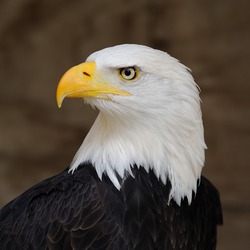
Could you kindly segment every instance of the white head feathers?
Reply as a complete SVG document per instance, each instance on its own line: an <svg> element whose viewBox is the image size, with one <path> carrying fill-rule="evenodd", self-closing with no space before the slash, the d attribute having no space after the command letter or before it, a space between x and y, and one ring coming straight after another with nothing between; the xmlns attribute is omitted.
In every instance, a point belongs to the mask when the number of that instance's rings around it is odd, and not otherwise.
<svg viewBox="0 0 250 250"><path fill-rule="evenodd" d="M83 162L91 162L95 167L100 178L105 172L119 190L120 186L115 173L124 178L134 164L143 167L147 170L152 169L157 177L165 184L168 177L172 185L171 196L179 205L182 199L186 196L190 204L192 197L192 191L196 192L197 180L199 179L204 162L204 150L206 146L204 142L203 127L200 106L199 91L188 69L174 58L164 52L140 45L130 45L126 44L104 49L94 53L88 57L87 61L94 61L96 65L96 71L111 84L130 93L132 96L111 96L112 101L90 98L84 100L90 104L96 106L100 112L95 122L76 155L69 170L73 171ZM132 82L123 81L119 75L119 68L135 67L139 70L140 76Z"/></svg>

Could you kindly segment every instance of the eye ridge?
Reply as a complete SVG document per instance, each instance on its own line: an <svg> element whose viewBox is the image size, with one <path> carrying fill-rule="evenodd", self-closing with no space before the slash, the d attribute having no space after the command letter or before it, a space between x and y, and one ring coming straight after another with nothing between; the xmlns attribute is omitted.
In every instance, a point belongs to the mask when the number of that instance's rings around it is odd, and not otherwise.
<svg viewBox="0 0 250 250"><path fill-rule="evenodd" d="M132 80L136 78L137 76L137 71L135 67L124 67L126 68L121 68L120 70L120 74L123 79L128 80Z"/></svg>

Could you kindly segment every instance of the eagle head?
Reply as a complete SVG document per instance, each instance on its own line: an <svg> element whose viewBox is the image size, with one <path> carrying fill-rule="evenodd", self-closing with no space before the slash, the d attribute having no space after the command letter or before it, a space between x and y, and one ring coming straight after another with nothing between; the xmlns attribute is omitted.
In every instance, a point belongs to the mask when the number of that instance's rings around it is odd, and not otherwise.
<svg viewBox="0 0 250 250"><path fill-rule="evenodd" d="M82 163L91 161L101 179L103 174L107 174L113 183L118 189L122 186L120 180L131 174L131 168L135 166L144 168L148 171L152 169L159 180L165 183L169 180L172 186L170 197L180 204L182 198L186 197L191 202L192 192L196 192L197 181L200 177L202 168L204 164L204 151L206 147L204 140L204 136L199 94L199 90L188 68L165 52L144 46L132 44L125 44L103 49L91 54L86 61L68 70L60 80L57 91L57 101L59 108L65 98L83 98L85 102L99 109L100 113L77 153L71 165L70 171L74 171Z"/></svg>

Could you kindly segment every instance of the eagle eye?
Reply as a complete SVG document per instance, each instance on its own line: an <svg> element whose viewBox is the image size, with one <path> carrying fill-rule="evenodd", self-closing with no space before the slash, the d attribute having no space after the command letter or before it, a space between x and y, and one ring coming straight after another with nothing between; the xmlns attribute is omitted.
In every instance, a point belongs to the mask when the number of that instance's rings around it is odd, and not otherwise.
<svg viewBox="0 0 250 250"><path fill-rule="evenodd" d="M119 72L121 77L125 80L134 80L137 76L138 72L136 68L134 67L128 67L124 68L121 68Z"/></svg>

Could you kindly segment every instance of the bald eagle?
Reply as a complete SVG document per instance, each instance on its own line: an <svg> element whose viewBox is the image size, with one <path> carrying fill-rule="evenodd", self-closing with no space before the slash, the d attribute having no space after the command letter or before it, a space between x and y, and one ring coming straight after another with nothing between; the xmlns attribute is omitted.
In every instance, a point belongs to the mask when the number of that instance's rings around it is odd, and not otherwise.
<svg viewBox="0 0 250 250"><path fill-rule="evenodd" d="M69 168L59 174L37 184L12 201L0 210L0 249L119 249L124 250L145 249L189 249L210 250L216 248L217 225L222 224L222 213L218 191L201 173L204 162L205 145L198 87L188 69L177 60L164 52L141 45L125 44L104 49L90 55L85 62L74 67L65 73L59 83L57 91L57 101L59 108L65 98L83 98L86 103L100 110L98 117L82 144Z"/></svg>

